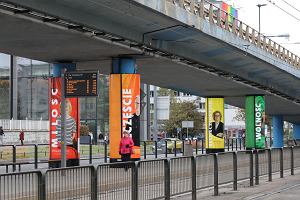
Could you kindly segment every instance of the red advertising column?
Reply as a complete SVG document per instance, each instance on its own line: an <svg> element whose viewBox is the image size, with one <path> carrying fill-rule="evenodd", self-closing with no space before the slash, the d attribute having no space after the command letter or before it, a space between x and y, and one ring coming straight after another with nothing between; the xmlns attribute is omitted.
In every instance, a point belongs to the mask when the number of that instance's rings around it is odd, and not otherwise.
<svg viewBox="0 0 300 200"><path fill-rule="evenodd" d="M62 147L61 138L61 133L62 125L61 114L62 84L63 78L59 77L49 78L49 116L50 128L49 153L49 167L60 167L61 159L61 145ZM78 98L66 98L66 130L66 150L67 166L75 166L79 165L79 144L80 130L79 107L79 102Z"/></svg>

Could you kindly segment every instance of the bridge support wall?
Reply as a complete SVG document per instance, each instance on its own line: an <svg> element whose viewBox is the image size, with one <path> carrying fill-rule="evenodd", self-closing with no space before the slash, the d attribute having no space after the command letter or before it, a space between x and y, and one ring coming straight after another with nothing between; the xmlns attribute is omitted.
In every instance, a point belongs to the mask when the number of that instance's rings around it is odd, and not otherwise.
<svg viewBox="0 0 300 200"><path fill-rule="evenodd" d="M273 148L280 148L284 146L283 139L283 119L282 115L276 115L272 117L273 133Z"/></svg>
<svg viewBox="0 0 300 200"><path fill-rule="evenodd" d="M293 124L293 139L298 140L300 140L300 125L298 124Z"/></svg>

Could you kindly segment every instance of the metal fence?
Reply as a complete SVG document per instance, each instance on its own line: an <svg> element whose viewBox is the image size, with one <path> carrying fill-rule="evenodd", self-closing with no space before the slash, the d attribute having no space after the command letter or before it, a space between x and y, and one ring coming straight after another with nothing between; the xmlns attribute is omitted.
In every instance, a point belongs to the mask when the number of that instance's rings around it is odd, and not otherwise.
<svg viewBox="0 0 300 200"><path fill-rule="evenodd" d="M138 163L138 186L139 190L138 193L138 198L139 200L150 199L157 199L162 198L164 197L166 192L165 191L168 179L166 178L170 178L166 175L169 174L168 169L168 161L159 159L160 160L152 160L142 161Z"/></svg>
<svg viewBox="0 0 300 200"><path fill-rule="evenodd" d="M209 187L214 187L214 195L219 195L219 185L232 183L234 191L238 189L237 182L242 180L249 181L251 187L255 177L255 183L259 185L259 177L267 175L271 182L273 173L279 173L282 178L284 169L289 170L294 175L294 167L299 167L300 151L300 147L288 147L283 148L249 151L231 152L164 159L146 160L135 162L101 164L96 168L92 166L52 169L43 173L39 171L17 173L3 174L0 175L0 200L35 199L41 200L52 199L89 199L93 200L98 199L109 199L113 200L122 199L144 200L151 199L170 199L171 196L187 193L192 194L192 199L196 199L197 190Z"/></svg>
<svg viewBox="0 0 300 200"><path fill-rule="evenodd" d="M253 152L251 151L239 151L236 156L237 160L237 180L242 180L249 179L250 181L250 185L253 185L253 167L250 166L253 166Z"/></svg>
<svg viewBox="0 0 300 200"><path fill-rule="evenodd" d="M136 199L136 193L137 195L136 186L137 182L136 180L137 171L136 166L134 162L128 162L124 163L118 163L99 165L97 169L97 199L104 199L102 200L111 199L115 200L120 199L127 200Z"/></svg>
<svg viewBox="0 0 300 200"><path fill-rule="evenodd" d="M22 200L35 200L44 199L41 194L42 182L42 173L39 171L33 171L31 172L27 172L11 174L1 174L0 177L0 200Z"/></svg>
<svg viewBox="0 0 300 200"><path fill-rule="evenodd" d="M49 144L26 144L24 145L4 145L0 146L0 171L13 172L20 171L24 164L27 170L32 169L45 168L48 161L49 155ZM182 144L192 144L192 152L187 152L183 145L179 146L177 150L170 153L167 151L161 152L157 146L157 142L150 141L146 141L142 142L141 149L141 159L167 158L172 157L181 157L184 155L201 155L205 154L204 142L203 138L198 140L183 141ZM107 163L109 159L109 145L106 141L98 143L97 145L88 144L83 146L86 148L80 148L81 160L86 163L92 164L93 162L102 163ZM242 149L245 147L237 146L231 146L230 140L227 140L230 142L225 144L225 150L232 152L236 150ZM287 168L288 164L287 157L289 154L289 150L284 150L283 155L285 159L284 168ZM261 166L260 173L266 174L268 166L266 165ZM259 155L259 159L263 159L262 157L268 155ZM231 144L240 144L240 142L235 142ZM226 145L230 145L229 149ZM278 171L278 165L276 166ZM243 142L241 139L241 143ZM265 160L268 158L264 158Z"/></svg>
<svg viewBox="0 0 300 200"><path fill-rule="evenodd" d="M46 200L50 200L57 199L57 200L64 199L75 199L86 200L91 199L95 192L92 187L92 181L95 176L95 172L93 167L79 167L69 168L53 169L46 171L44 183L45 183L45 188L43 196L44 196Z"/></svg>
<svg viewBox="0 0 300 200"><path fill-rule="evenodd" d="M214 163L215 155L211 154L209 155L204 155L196 156L196 189L199 189L209 187L214 185Z"/></svg>
<svg viewBox="0 0 300 200"><path fill-rule="evenodd" d="M35 130L49 130L49 120L24 120L4 119L0 119L0 124L3 128L5 130L28 130L26 131Z"/></svg>

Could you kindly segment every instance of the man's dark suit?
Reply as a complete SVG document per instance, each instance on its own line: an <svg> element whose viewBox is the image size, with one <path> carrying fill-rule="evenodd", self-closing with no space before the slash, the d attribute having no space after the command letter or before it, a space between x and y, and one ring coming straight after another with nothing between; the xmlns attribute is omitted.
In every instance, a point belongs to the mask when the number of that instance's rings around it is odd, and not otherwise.
<svg viewBox="0 0 300 200"><path fill-rule="evenodd" d="M217 129L216 126L215 122L212 122L212 134L217 137L218 137L220 136L217 136L218 133L223 133L224 131L224 124L221 122L219 122ZM222 137L220 137L220 138L224 138Z"/></svg>
<svg viewBox="0 0 300 200"><path fill-rule="evenodd" d="M126 130L129 130L129 127L133 128L132 129L131 133L132 135L132 139L134 143L134 146L140 146L140 120L139 116L138 116L135 114L132 116L133 117L128 119L131 120L132 125L130 126L128 123L126 126Z"/></svg>

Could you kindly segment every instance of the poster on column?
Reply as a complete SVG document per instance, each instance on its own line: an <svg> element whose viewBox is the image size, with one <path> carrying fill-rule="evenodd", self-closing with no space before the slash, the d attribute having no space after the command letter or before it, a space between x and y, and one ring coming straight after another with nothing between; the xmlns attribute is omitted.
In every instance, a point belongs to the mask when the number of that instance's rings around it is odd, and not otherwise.
<svg viewBox="0 0 300 200"><path fill-rule="evenodd" d="M224 98L206 98L206 115L205 119L206 125L206 149L210 149L215 150L224 151Z"/></svg>
<svg viewBox="0 0 300 200"><path fill-rule="evenodd" d="M61 160L61 131L62 127L61 120L61 96L62 82L62 78L50 78L49 90L50 94L49 105L50 132L50 149L49 147L50 152L49 159L52 160ZM66 150L67 154L66 159L79 159L78 140L80 134L79 125L79 107L78 109L79 102L78 98L66 98L66 142L67 148Z"/></svg>
<svg viewBox="0 0 300 200"><path fill-rule="evenodd" d="M131 155L132 160L140 160L140 96L140 74L111 74L110 77L110 156L111 160L120 158L119 151L119 144L124 132L128 132L134 143Z"/></svg>
<svg viewBox="0 0 300 200"><path fill-rule="evenodd" d="M265 103L264 96L247 96L246 101L246 148L249 149L256 148L260 149L264 149L265 147L265 134L264 129L265 125Z"/></svg>
<svg viewBox="0 0 300 200"><path fill-rule="evenodd" d="M264 96L255 96L255 133L256 145L255 143L256 148L260 148L261 149L265 148L265 135L264 131L265 117L265 103Z"/></svg>

